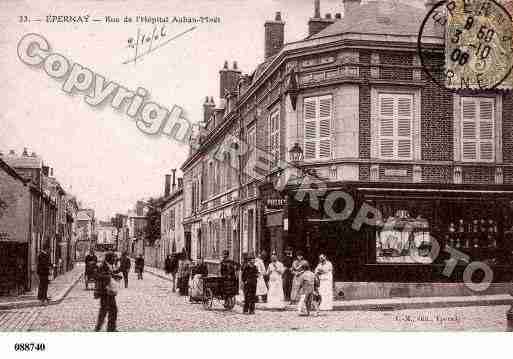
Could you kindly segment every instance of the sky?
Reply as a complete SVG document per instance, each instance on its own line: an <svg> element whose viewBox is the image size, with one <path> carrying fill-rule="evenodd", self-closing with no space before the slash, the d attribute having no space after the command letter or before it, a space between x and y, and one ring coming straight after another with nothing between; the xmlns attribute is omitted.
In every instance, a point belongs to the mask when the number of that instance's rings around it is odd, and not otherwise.
<svg viewBox="0 0 513 359"><path fill-rule="evenodd" d="M142 133L129 116L108 106L92 107L85 102L83 93L67 94L62 89L63 81L48 76L42 68L25 65L17 56L18 41L27 33L36 33L44 36L50 44L51 50L131 90L142 87L148 90L150 100L170 109L175 105L183 108L187 119L193 123L202 119L202 106L205 96L213 96L217 104L219 96L219 71L226 59L231 65L235 60L243 73L251 73L264 58L264 21L274 19L275 11L281 11L285 26L285 42L297 41L307 36L307 21L313 14L313 0L196 0L192 1L170 0L76 0L38 1L0 0L0 105L0 151L7 153L11 148L20 154L25 146L40 155L66 190L77 196L85 207L94 208L98 218L107 219L117 213L126 213L138 199L163 195L164 175L179 167L187 157L188 147L164 136L152 136ZM91 22L86 24L76 23L47 23L46 17L63 15L95 18L134 16L208 16L221 18L221 23L199 24L195 29L147 55L136 63L122 64L134 55L134 50L128 47L128 39L136 37L137 33L152 33L153 24ZM321 0L321 14L343 12L342 0ZM166 33L172 36L191 28L192 24L166 24ZM43 21L24 22L23 16ZM404 1L422 6L423 0Z"/></svg>

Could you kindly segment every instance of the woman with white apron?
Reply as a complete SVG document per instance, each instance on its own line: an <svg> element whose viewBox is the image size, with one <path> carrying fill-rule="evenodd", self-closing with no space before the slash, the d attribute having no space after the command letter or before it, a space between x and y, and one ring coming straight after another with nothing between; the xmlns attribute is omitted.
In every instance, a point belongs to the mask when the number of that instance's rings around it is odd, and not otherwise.
<svg viewBox="0 0 513 359"><path fill-rule="evenodd" d="M319 257L319 263L315 270L315 274L318 276L320 284L319 287L319 293L321 297L321 302L318 310L333 310L333 267L331 262L327 260L326 256L322 253Z"/></svg>

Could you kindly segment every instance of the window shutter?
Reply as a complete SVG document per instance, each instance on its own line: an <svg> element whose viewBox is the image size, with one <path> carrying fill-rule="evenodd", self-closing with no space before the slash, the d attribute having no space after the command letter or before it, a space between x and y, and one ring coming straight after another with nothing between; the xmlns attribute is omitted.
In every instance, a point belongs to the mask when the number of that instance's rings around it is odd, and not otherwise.
<svg viewBox="0 0 513 359"><path fill-rule="evenodd" d="M279 119L279 111L275 111L270 117L269 124L269 152L272 156L272 160L271 167L274 167L278 163L280 151L280 138L279 134L280 134L279 130L280 126Z"/></svg>
<svg viewBox="0 0 513 359"><path fill-rule="evenodd" d="M412 96L408 95L406 96L399 96L397 100L397 157L400 159L410 159L412 156L412 132L413 110L413 100Z"/></svg>
<svg viewBox="0 0 513 359"><path fill-rule="evenodd" d="M380 140L379 142L380 154L382 158L394 158L394 122L395 124L394 115L394 98L389 95L380 95L379 100L379 122Z"/></svg>
<svg viewBox="0 0 513 359"><path fill-rule="evenodd" d="M477 160L477 127L476 125L477 119L476 102L474 99L462 99L462 156L463 160L468 160L473 161Z"/></svg>
<svg viewBox="0 0 513 359"><path fill-rule="evenodd" d="M330 96L319 97L319 158L331 158L331 133L332 111L332 97Z"/></svg>
<svg viewBox="0 0 513 359"><path fill-rule="evenodd" d="M317 106L318 98L306 98L304 101L304 156L305 159L313 159L316 157L317 149L317 144L316 146L317 138Z"/></svg>
<svg viewBox="0 0 513 359"><path fill-rule="evenodd" d="M480 143L480 160L485 161L494 161L494 111L493 100L489 99L482 99L479 101L480 107L479 137Z"/></svg>

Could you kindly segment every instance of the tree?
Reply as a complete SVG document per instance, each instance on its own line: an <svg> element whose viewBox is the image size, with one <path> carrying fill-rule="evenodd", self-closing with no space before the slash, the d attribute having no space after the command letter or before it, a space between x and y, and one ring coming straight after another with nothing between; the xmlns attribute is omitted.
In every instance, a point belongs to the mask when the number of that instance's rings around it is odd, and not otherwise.
<svg viewBox="0 0 513 359"><path fill-rule="evenodd" d="M149 198L151 199L147 202L148 207L148 211L146 215L145 237L149 246L153 246L160 237L161 227L161 219L160 204L158 199Z"/></svg>

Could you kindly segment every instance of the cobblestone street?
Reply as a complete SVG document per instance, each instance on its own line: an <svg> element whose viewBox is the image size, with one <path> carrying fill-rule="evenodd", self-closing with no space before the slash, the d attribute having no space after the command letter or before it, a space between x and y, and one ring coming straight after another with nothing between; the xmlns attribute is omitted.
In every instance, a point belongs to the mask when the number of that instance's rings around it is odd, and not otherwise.
<svg viewBox="0 0 513 359"><path fill-rule="evenodd" d="M117 297L119 311L118 318L118 331L238 331L275 330L281 331L300 330L424 330L432 331L445 330L504 331L506 326L505 316L506 306L424 309L389 311L336 311L322 314L318 317L299 317L296 312L289 311L283 312L257 310L256 315L252 316L243 315L239 306L230 312L224 311L219 303L213 311L205 311L201 304L191 304L184 298L171 291L169 282L145 272L144 280L137 280L135 275L131 273L129 289L121 289ZM91 331L95 323L99 302L93 298L93 290L86 291L82 279L60 304L43 307L4 311L0 312L0 331Z"/></svg>

